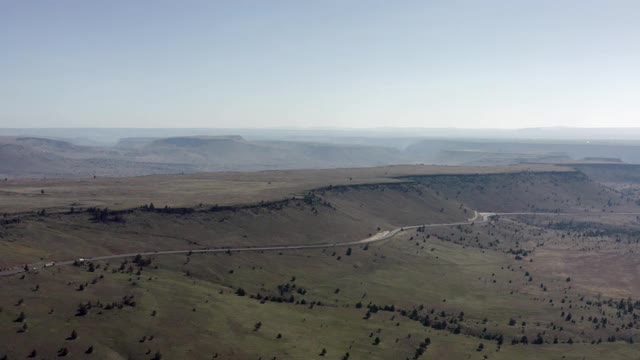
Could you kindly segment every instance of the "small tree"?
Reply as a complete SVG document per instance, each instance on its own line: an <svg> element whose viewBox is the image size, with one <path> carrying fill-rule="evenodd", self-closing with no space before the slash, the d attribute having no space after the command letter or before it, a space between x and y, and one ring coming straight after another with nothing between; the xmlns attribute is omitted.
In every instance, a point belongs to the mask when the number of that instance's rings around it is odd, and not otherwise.
<svg viewBox="0 0 640 360"><path fill-rule="evenodd" d="M27 323L23 323L22 327L17 331L20 333L22 333L27 332L28 328L28 327Z"/></svg>
<svg viewBox="0 0 640 360"><path fill-rule="evenodd" d="M19 322L21 323L25 321L26 317L25 313L23 312L22 311L16 319L15 322Z"/></svg>
<svg viewBox="0 0 640 360"><path fill-rule="evenodd" d="M88 314L88 306L82 303L78 305L76 313L76 316L84 316Z"/></svg>
<svg viewBox="0 0 640 360"><path fill-rule="evenodd" d="M544 343L544 340L541 334L539 332L533 342L533 344L540 345Z"/></svg>

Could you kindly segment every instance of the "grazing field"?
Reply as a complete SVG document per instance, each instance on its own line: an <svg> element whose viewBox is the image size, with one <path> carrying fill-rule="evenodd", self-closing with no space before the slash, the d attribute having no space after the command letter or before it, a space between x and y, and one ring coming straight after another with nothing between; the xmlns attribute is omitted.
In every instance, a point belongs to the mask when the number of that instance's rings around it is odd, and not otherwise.
<svg viewBox="0 0 640 360"><path fill-rule="evenodd" d="M265 171L249 173L236 172L175 175L159 175L124 178L69 179L9 180L0 183L0 212L31 211L44 208L49 209L67 210L71 207L85 207L94 206L118 209L135 207L152 202L157 206L190 207L203 203L209 205L233 205L278 200L300 194L312 189L327 186L398 182L404 181L396 177L414 175L496 173L532 171L574 171L569 168L551 165L528 165L505 167L468 167L400 165L389 167L312 170Z"/></svg>
<svg viewBox="0 0 640 360"><path fill-rule="evenodd" d="M311 192L298 199L286 199L279 202L246 207L232 207L198 206L194 208L138 208L121 212L96 211L92 212L81 211L14 216L19 221L0 227L0 241L6 255L0 259L0 268L27 263L54 261L84 257L145 251L296 244L336 243L363 239L384 229L389 229L409 224L438 223L462 221L473 216L473 211L459 202L443 200L420 184L401 184L393 183L383 186L371 185Z"/></svg>
<svg viewBox="0 0 640 360"><path fill-rule="evenodd" d="M455 168L452 174L435 173L443 169L399 167L393 172L382 167L348 181L349 170L332 170L307 182L279 186L273 197L250 202L248 193L237 203L182 200L190 206L164 206L144 195L118 210L76 206L73 211L55 205L59 198L52 196L52 206L7 215L0 229L0 268L82 258L73 265L47 267L0 278L4 296L0 297L0 358L182 359L391 359L566 359L633 358L640 349L635 343L640 335L640 264L637 260L640 209L633 198L567 169L536 171L512 168L467 172ZM162 250L348 242L379 232L409 225L463 222L477 211L533 213L528 215L497 215L489 220L451 226L410 228L380 242L341 247L327 246L319 249L141 256L92 262L92 256ZM225 174L247 180L254 175L262 183L269 172L250 174ZM177 175L170 188L189 188L193 194L198 186L181 184ZM208 199L225 198L217 192Z"/></svg>
<svg viewBox="0 0 640 360"><path fill-rule="evenodd" d="M0 319L4 324L2 337L9 340L7 350L14 358L27 356L31 350L49 358L65 347L74 357L81 357L90 346L96 358L150 358L158 352L167 358L268 358L320 358L324 348L328 358L371 358L414 357L421 343L429 339L424 358L459 358L485 356L496 359L525 358L597 358L604 354L623 359L639 350L628 342L634 330L619 330L627 321L635 323L629 314L617 319L617 303L611 306L604 295L575 289L563 273L546 273L536 267L540 254L537 249L532 253L533 264L498 249L482 249L466 239L458 245L442 235L411 231L391 241L353 249L334 249L272 253L174 256L110 263L98 262L90 266L54 268L5 280L5 288L12 288L12 296L3 298ZM495 223L452 230L455 237L470 231L481 236L497 228L507 233L512 224L508 219ZM602 318L609 319L607 328L599 327ZM525 335L529 344L512 344L513 340L522 341ZM544 344L532 344L540 333ZM491 237L508 243L508 236ZM23 322L15 322L21 313L26 314ZM67 339L75 329L78 339ZM18 332L24 325L28 325L26 331ZM575 320L566 320L570 312ZM599 318L595 325L589 318ZM606 342L613 335L618 340Z"/></svg>

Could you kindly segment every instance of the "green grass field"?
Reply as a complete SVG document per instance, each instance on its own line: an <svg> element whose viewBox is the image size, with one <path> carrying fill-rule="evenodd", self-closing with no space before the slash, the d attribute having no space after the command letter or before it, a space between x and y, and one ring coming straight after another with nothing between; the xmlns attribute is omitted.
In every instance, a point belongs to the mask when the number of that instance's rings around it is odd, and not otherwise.
<svg viewBox="0 0 640 360"><path fill-rule="evenodd" d="M271 358L286 359L319 358L324 347L327 358L342 358L348 351L351 359L412 357L421 341L428 337L431 341L424 358L531 358L597 358L605 353L614 358L625 358L638 349L622 341L591 346L590 341L611 331L589 330L584 322L566 322L558 316L560 311L538 297L559 298L565 296L575 302L582 295L567 289L564 279L548 274L536 274L536 284L529 284L519 266L523 263L502 252L458 245L433 236L416 246L416 239L423 234L408 231L398 238L364 248L354 248L348 257L344 248L333 250L298 251L282 253L174 256L157 257L137 275L137 266L131 273L117 271L121 263L101 264L95 272L89 272L87 267L54 268L6 280L3 287L12 289L11 295L2 299L2 334L12 358L26 356L32 345L41 356L50 357L61 347L69 348L74 357L81 357L89 346L94 346L94 358L117 359L150 357L158 351L167 358L211 358L217 353L220 358ZM410 310L422 306L436 313L445 312L443 319L454 318L464 311L461 334L427 327L401 314L400 309ZM555 335L563 342L572 337L574 344L511 345L511 338L526 335L532 340L541 331L550 343ZM136 305L113 310L95 307L98 301L104 305L133 294ZM257 295L304 299L307 304L264 302L250 297ZM365 320L368 303L394 306L396 311L378 311ZM504 334L504 344L498 348L496 340L480 339L484 332ZM78 304L88 302L95 305L85 316L76 316ZM26 314L27 332L16 332L22 324L13 322L22 311ZM286 284L305 290L303 295L294 290L281 295L277 286ZM577 309L573 314L596 315L597 310ZM510 318L527 322L526 326L508 326ZM537 287L538 280L549 284L546 294ZM553 321L566 328L561 331L547 328ZM74 329L79 335L77 340L65 340ZM245 296L235 295L238 288L245 289ZM484 344L483 351L476 351L480 343ZM80 284L87 284L83 291L78 291ZM140 342L146 336L154 339ZM377 336L381 343L373 345Z"/></svg>
<svg viewBox="0 0 640 360"><path fill-rule="evenodd" d="M266 171L248 173L236 172L207 173L180 175L158 175L123 178L71 179L45 179L0 181L0 213L9 213L19 211L35 211L44 208L53 211L66 211L71 207L82 208L94 206L118 209L137 207L151 202L158 206L168 205L174 207L185 206L192 207L202 203L209 205L232 205L277 200L301 194L312 189L329 186L400 182L397 177L415 175L459 174L510 173L528 171L562 172L575 171L566 167L541 164L534 165L481 167L404 165L370 168L307 170Z"/></svg>
<svg viewBox="0 0 640 360"><path fill-rule="evenodd" d="M640 265L632 254L638 248L632 230L640 226L635 216L617 217L577 215L557 225L552 218L503 217L490 223L403 231L394 238L366 245L294 251L160 256L48 268L0 279L3 295L0 299L0 358L24 358L167 359L598 359L627 359L636 357L640 304L633 297L640 293ZM282 207L261 207L210 213L197 207L193 213L173 214L139 211L124 214L125 222L93 222L87 213L36 215L24 215L20 223L3 226L1 242L5 266L26 262L153 249L188 248L233 244L312 243L334 237L337 242L358 239L378 230L416 223L436 223L466 219L472 210L467 204L481 207L493 198L518 204L529 203L539 208L554 204L570 210L599 209L632 209L633 201L608 202L613 193L587 181L576 184L557 182L556 174L526 175L508 192L498 181L513 185L513 175L485 180L481 193L463 181L446 192L434 184L417 183L316 190L317 201L294 200ZM550 198L541 195L537 186L563 195ZM590 232L607 226L607 234Z"/></svg>

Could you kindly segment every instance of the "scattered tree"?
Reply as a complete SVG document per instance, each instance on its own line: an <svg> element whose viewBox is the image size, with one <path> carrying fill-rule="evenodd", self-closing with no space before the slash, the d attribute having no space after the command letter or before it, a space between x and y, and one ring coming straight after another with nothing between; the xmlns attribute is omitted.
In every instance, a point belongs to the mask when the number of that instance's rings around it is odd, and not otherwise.
<svg viewBox="0 0 640 360"><path fill-rule="evenodd" d="M20 312L19 316L13 321L15 322L19 322L21 323L25 321L26 317L25 313L24 312Z"/></svg>

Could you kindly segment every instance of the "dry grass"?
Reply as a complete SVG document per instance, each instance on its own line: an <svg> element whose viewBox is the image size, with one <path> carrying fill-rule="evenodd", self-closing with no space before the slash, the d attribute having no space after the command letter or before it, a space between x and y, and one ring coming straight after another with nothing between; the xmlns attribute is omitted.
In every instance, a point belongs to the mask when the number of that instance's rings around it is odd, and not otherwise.
<svg viewBox="0 0 640 360"><path fill-rule="evenodd" d="M514 172L573 171L569 168L550 165L536 165L501 167L465 167L443 166L399 165L385 167L342 169L209 173L182 175L159 175L125 178L66 179L13 180L0 182L0 212L18 212L42 209L61 209L66 210L70 207L85 207L94 206L118 209L135 207L152 202L157 206L195 206L200 203L224 205L250 203L282 199L316 188L331 185L345 185L398 182L397 177L413 175L510 173Z"/></svg>

